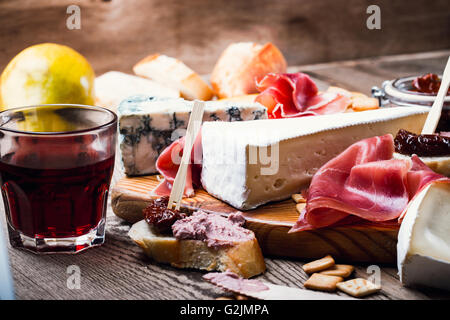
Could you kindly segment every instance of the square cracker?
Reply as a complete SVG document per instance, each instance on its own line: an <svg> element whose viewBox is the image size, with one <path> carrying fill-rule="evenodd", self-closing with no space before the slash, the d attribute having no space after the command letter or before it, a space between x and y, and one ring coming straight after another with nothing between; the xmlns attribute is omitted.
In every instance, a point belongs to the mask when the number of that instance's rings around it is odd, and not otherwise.
<svg viewBox="0 0 450 320"><path fill-rule="evenodd" d="M377 98L375 98L356 96L358 97L352 97L352 109L356 111L362 111L375 109L379 108L379 102Z"/></svg>
<svg viewBox="0 0 450 320"><path fill-rule="evenodd" d="M337 284L337 288L342 291L352 296L357 297L363 297L374 293L379 291L382 287L376 285L370 281L360 278L353 279L343 282Z"/></svg>
<svg viewBox="0 0 450 320"><path fill-rule="evenodd" d="M318 260L316 260L311 262L303 265L303 270L308 274L314 273L320 271L325 270L331 267L335 264L335 262L331 255L328 255L323 258Z"/></svg>
<svg viewBox="0 0 450 320"><path fill-rule="evenodd" d="M306 199L300 194L292 194L292 199L297 203L306 203Z"/></svg>
<svg viewBox="0 0 450 320"><path fill-rule="evenodd" d="M330 267L330 268L320 272L320 274L336 276L340 276L341 277L346 278L351 275L354 270L354 268L352 265L336 264L334 266Z"/></svg>
<svg viewBox="0 0 450 320"><path fill-rule="evenodd" d="M324 291L331 292L335 291L337 283L342 282L343 278L341 277L325 275L317 273L315 273L304 283L304 287L308 289Z"/></svg>

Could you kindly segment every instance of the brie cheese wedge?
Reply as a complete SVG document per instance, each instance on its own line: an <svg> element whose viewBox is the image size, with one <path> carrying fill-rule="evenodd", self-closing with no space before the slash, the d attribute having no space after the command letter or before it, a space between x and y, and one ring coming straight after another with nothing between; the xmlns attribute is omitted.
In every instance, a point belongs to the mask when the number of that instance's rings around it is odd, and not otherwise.
<svg viewBox="0 0 450 320"><path fill-rule="evenodd" d="M408 285L419 285L433 287L450 290L450 183L437 181L430 184L419 193L410 203L407 209L398 234L397 255L397 260L400 279L403 284Z"/></svg>
<svg viewBox="0 0 450 320"><path fill-rule="evenodd" d="M319 168L354 143L362 139L389 133L395 135L400 128L415 132L420 131L426 118L429 107L398 107L396 108L384 108L356 113L347 113L309 117L263 120L237 123L215 122L207 122L202 125L203 164L201 176L202 185L208 193L228 203L237 209L248 210L268 202L286 199L308 186L312 177Z"/></svg>

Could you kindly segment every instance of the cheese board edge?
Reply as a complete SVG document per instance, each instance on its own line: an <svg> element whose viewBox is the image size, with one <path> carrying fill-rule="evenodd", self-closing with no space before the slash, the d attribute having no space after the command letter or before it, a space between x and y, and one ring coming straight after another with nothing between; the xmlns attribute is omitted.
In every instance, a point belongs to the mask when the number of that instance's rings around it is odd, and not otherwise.
<svg viewBox="0 0 450 320"><path fill-rule="evenodd" d="M295 204L291 199L269 204L263 209L256 209L248 211L241 211L246 219L246 227L254 232L265 255L288 258L311 259L320 258L329 253L340 262L351 262L378 263L390 265L396 263L396 248L398 229L381 227L363 226L351 227L345 226L292 233L287 233L295 222L298 214L295 210ZM156 174L151 176L122 177L111 190L111 206L114 213L119 217L133 223L143 219L142 210L147 206L151 199L149 192L158 182ZM224 215L238 210L208 194L203 190L197 190L194 198L183 198L182 207L189 210L201 209L207 212ZM292 206L292 214L283 221L279 221L267 218L267 214L258 214L258 211L270 209L284 208Z"/></svg>

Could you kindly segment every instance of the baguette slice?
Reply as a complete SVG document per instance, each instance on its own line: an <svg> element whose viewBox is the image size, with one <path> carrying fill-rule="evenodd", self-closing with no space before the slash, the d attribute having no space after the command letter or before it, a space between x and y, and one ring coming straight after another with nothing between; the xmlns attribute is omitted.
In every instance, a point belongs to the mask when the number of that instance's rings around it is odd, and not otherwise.
<svg viewBox="0 0 450 320"><path fill-rule="evenodd" d="M257 94L247 94L249 95L236 96L228 98L223 98L218 100L221 101L228 101L237 102L250 103L254 103L256 98L259 95Z"/></svg>
<svg viewBox="0 0 450 320"><path fill-rule="evenodd" d="M205 242L198 240L178 240L174 237L160 234L143 219L133 225L128 234L144 251L146 255L158 262L163 263L168 263L177 268L195 268L209 271L216 270L221 272L229 270L243 277L248 278L264 272L266 267L261 251L256 238L247 241L237 242L234 246L230 246L217 249L208 247Z"/></svg>
<svg viewBox="0 0 450 320"><path fill-rule="evenodd" d="M213 96L213 91L205 81L196 73L179 60L165 55L156 54L152 54L138 62L133 68L134 73L139 76L149 78L164 85L180 91L182 97L188 100L192 100L196 99L203 100L210 100Z"/></svg>
<svg viewBox="0 0 450 320"><path fill-rule="evenodd" d="M450 156L444 156L426 157L420 156L419 158L431 169L437 173L441 174L445 176L450 177ZM396 152L394 154L394 158L399 159L406 159L410 158L410 156L401 154Z"/></svg>
<svg viewBox="0 0 450 320"><path fill-rule="evenodd" d="M119 104L125 99L131 96L146 94L146 95L162 97L173 97L175 98L180 96L180 92L171 88L163 86L155 81L116 71L109 71L96 78L95 81L96 105L111 109L111 110L116 111Z"/></svg>
<svg viewBox="0 0 450 320"><path fill-rule="evenodd" d="M224 51L217 62L212 72L210 80L214 90L219 98L225 98L250 94L258 92L256 88L256 81L261 80L267 73L285 73L287 66L286 60L278 48L270 42L263 45L250 42L241 42L229 45Z"/></svg>

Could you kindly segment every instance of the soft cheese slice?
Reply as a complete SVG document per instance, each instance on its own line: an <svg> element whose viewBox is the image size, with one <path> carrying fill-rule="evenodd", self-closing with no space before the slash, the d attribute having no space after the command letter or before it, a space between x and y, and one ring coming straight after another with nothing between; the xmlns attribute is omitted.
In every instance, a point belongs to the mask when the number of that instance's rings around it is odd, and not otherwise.
<svg viewBox="0 0 450 320"><path fill-rule="evenodd" d="M248 210L268 202L285 199L307 187L312 177L321 166L355 142L365 138L389 133L395 135L400 127L417 133L423 125L429 108L423 107L400 107L396 108L386 108L358 113L350 113L288 119L275 119L244 123L203 123L202 134L203 156L202 185L209 193L239 209Z"/></svg>
<svg viewBox="0 0 450 320"><path fill-rule="evenodd" d="M123 101L118 108L119 116L119 128L120 134L119 139L122 158L126 175L140 175L157 173L155 166L156 161L161 152L174 141L185 134L191 110L194 102L178 98L160 98L145 96L135 96ZM203 121L241 121L267 119L267 111L265 107L258 103L219 101L207 101L204 114Z"/></svg>
<svg viewBox="0 0 450 320"><path fill-rule="evenodd" d="M141 94L164 97L180 97L180 91L162 85L154 81L144 78L115 71L111 71L103 74L95 79L96 104L114 110L116 110L121 101L130 96Z"/></svg>
<svg viewBox="0 0 450 320"><path fill-rule="evenodd" d="M434 182L422 190L411 202L406 212L399 231L397 248L399 277L403 284L408 285L422 285L450 290L450 183L446 182Z"/></svg>

